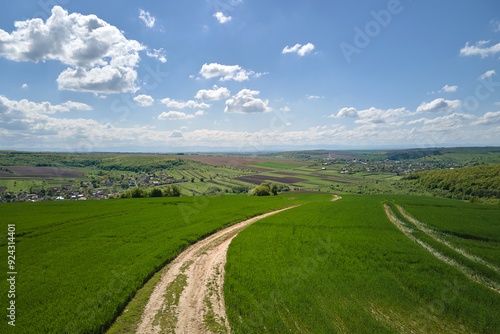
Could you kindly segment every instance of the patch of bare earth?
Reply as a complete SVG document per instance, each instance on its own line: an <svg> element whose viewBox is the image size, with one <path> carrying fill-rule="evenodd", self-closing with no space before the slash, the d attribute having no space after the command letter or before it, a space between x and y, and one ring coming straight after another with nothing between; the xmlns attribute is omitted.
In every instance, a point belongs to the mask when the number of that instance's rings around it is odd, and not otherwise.
<svg viewBox="0 0 500 334"><path fill-rule="evenodd" d="M225 312L225 306L223 293L224 269L228 247L234 237L244 228L258 220L293 207L294 206L257 216L224 229L193 245L183 252L173 261L156 286L146 306L136 333L229 333L230 329Z"/></svg>

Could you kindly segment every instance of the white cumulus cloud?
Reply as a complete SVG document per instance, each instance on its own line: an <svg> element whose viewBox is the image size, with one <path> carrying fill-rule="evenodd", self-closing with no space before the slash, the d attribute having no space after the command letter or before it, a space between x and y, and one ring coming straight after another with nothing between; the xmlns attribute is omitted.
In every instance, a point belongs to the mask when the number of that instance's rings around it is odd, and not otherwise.
<svg viewBox="0 0 500 334"><path fill-rule="evenodd" d="M153 51L149 50L146 51L146 55L150 57L154 58L158 60L162 63L166 63L167 61L166 55L165 54L165 50L162 48L158 49L153 49Z"/></svg>
<svg viewBox="0 0 500 334"><path fill-rule="evenodd" d="M499 124L500 122L500 111L496 111L498 112L488 112L476 121L471 124L475 125L486 125Z"/></svg>
<svg viewBox="0 0 500 334"><path fill-rule="evenodd" d="M70 14L59 6L54 6L51 15L45 22L38 18L15 22L15 29L11 34L0 29L0 56L19 62L29 61L36 62L50 60L56 60L71 67L63 71L58 78L59 89L109 94L115 93L136 91L135 82L137 75L135 68L140 60L139 52L145 48L137 41L127 39L120 30L94 15L84 15L77 13Z"/></svg>
<svg viewBox="0 0 500 334"><path fill-rule="evenodd" d="M231 21L232 17L230 16L226 16L221 12L216 12L213 16L217 19L219 23L224 24Z"/></svg>
<svg viewBox="0 0 500 334"><path fill-rule="evenodd" d="M301 57L306 55L313 51L316 47L311 43L309 43L305 45L297 44L292 47L287 46L282 50L282 54L291 53L296 53Z"/></svg>
<svg viewBox="0 0 500 334"><path fill-rule="evenodd" d="M490 77L494 75L496 75L496 71L494 70L490 70L486 72L479 77L484 80L485 79Z"/></svg>
<svg viewBox="0 0 500 334"><path fill-rule="evenodd" d="M145 11L141 9L140 8L139 17L145 24L148 28L153 28L155 24L155 19L153 16L152 17L148 11Z"/></svg>
<svg viewBox="0 0 500 334"><path fill-rule="evenodd" d="M440 92L445 92L447 93L456 92L458 88L459 87L455 85L453 86L445 85Z"/></svg>
<svg viewBox="0 0 500 334"><path fill-rule="evenodd" d="M172 108L179 109L183 109L187 107L190 108L210 108L210 105L206 103L202 102L200 103L193 100L183 101L177 101L169 98L161 99L161 103L165 104L167 107Z"/></svg>
<svg viewBox="0 0 500 334"><path fill-rule="evenodd" d="M224 112L227 113L239 113L243 114L254 113L260 113L269 112L273 109L268 106L268 100L264 101L260 99L255 97L261 93L258 91L254 91L247 89L243 89L231 98L225 102L226 106Z"/></svg>
<svg viewBox="0 0 500 334"><path fill-rule="evenodd" d="M220 88L216 85L214 85L212 90L199 90L196 95L195 98L200 99L204 101L215 101L220 100L226 98L230 96L230 92L227 88L223 87L220 87Z"/></svg>
<svg viewBox="0 0 500 334"><path fill-rule="evenodd" d="M148 95L146 95L142 94L144 95L139 95L133 98L133 100L143 107L150 106L154 103L154 98Z"/></svg>
<svg viewBox="0 0 500 334"><path fill-rule="evenodd" d="M355 108L351 107L347 108L344 108L340 109L336 115L334 114L333 114L327 117L331 118L354 118L359 116L357 111Z"/></svg>
<svg viewBox="0 0 500 334"><path fill-rule="evenodd" d="M191 119L195 117L195 115L189 114L183 113L185 112L173 111L168 111L170 112L165 112L161 113L158 117L159 120L184 120Z"/></svg>
<svg viewBox="0 0 500 334"><path fill-rule="evenodd" d="M438 98L428 103L424 102L417 108L417 112L427 112L431 113L444 112L448 112L453 110L461 106L461 104L462 104L460 100L446 100L442 98Z"/></svg>
<svg viewBox="0 0 500 334"><path fill-rule="evenodd" d="M244 69L238 65L225 65L214 63L209 64L205 63L202 67L199 73L201 74L203 78L208 79L213 78L220 77L220 81L224 81L233 80L240 82L248 80L252 76L259 77L264 73L256 73L253 71Z"/></svg>
<svg viewBox="0 0 500 334"><path fill-rule="evenodd" d="M465 46L465 47L460 50L460 55L465 56L479 55L482 59L483 58L494 55L499 52L500 52L500 43L490 46L487 45L491 42L489 41L480 41L475 44L476 45L471 45L467 42Z"/></svg>

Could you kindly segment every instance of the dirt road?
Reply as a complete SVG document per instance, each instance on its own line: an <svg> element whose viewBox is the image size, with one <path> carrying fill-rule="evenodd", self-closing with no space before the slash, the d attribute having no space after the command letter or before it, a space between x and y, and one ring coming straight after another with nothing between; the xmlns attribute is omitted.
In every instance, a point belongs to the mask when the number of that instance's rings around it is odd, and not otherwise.
<svg viewBox="0 0 500 334"><path fill-rule="evenodd" d="M229 227L193 245L183 252L173 261L156 286L145 308L137 333L194 333L231 332L225 312L225 306L223 292L224 268L226 261L227 250L232 239L243 229L258 220L293 207L289 207L257 216Z"/></svg>

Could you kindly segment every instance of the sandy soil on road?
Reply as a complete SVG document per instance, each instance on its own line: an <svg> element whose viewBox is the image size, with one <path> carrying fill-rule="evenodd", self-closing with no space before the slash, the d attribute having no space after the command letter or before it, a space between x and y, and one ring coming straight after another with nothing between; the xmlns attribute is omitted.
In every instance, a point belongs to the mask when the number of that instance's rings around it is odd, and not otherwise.
<svg viewBox="0 0 500 334"><path fill-rule="evenodd" d="M229 227L193 245L183 252L173 261L156 286L145 308L137 333L192 333L230 332L230 328L227 320L223 293L224 269L228 247L234 237L244 228L258 220L276 213L286 210L295 206L257 216Z"/></svg>

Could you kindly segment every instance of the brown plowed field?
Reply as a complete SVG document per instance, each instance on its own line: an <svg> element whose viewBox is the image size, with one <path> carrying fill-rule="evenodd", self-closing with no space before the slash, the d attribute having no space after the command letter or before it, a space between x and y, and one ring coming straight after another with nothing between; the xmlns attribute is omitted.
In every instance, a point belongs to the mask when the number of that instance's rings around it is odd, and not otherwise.
<svg viewBox="0 0 500 334"><path fill-rule="evenodd" d="M11 170L15 173L14 174L2 171L0 171L0 178L51 178L79 178L83 177L83 173L71 170L63 169L52 167L41 167L19 166L3 166Z"/></svg>

